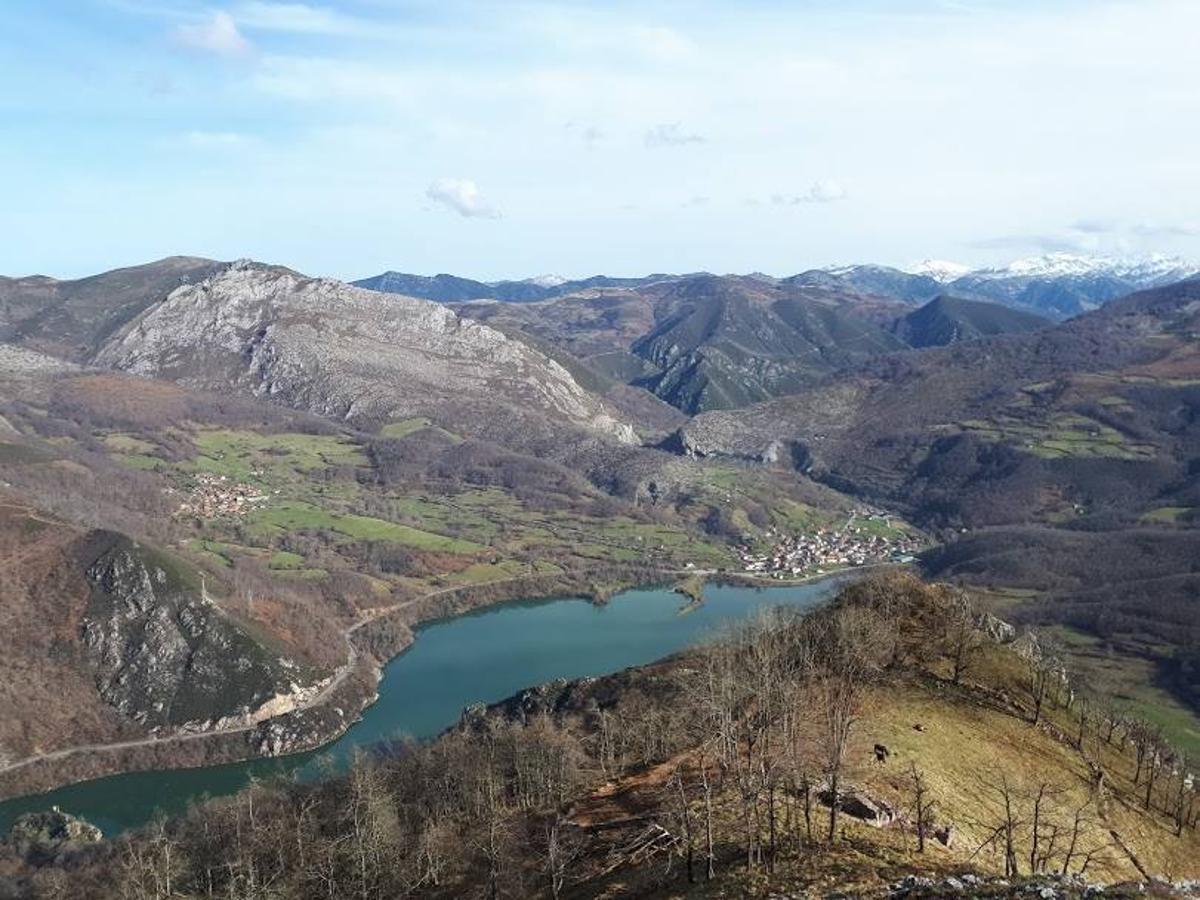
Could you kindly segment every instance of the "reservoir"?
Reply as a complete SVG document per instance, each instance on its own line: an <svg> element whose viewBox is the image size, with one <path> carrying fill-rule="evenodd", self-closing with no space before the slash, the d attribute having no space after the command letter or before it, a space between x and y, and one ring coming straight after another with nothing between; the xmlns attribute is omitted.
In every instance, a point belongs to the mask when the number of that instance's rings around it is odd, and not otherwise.
<svg viewBox="0 0 1200 900"><path fill-rule="evenodd" d="M0 833L6 833L16 816L55 805L96 825L110 836L150 821L156 814L177 815L201 799L234 793L255 778L289 777L312 778L332 766L343 767L356 750L401 737L428 738L455 724L465 706L497 702L525 688L557 678L575 678L605 674L660 659L719 632L721 627L773 606L809 608L831 597L845 580L828 580L771 589L706 585L704 603L689 607L689 599L666 588L626 591L600 607L582 599L508 603L419 627L413 645L386 665L379 688L379 698L341 738L320 750L291 756L196 769L135 772L83 782L47 793L0 802Z"/></svg>

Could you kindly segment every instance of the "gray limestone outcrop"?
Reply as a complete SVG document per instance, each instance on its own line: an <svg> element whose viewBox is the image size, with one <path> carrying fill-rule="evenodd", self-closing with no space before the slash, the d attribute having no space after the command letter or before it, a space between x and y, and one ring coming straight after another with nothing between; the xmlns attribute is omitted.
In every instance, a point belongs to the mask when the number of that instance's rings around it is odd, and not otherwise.
<svg viewBox="0 0 1200 900"><path fill-rule="evenodd" d="M591 429L631 444L635 440L632 428L618 419L603 401L580 386L559 363L490 327L463 318L437 303L356 288L334 280L309 278L281 268L240 261L202 282L182 285L111 338L95 357L97 364L211 390L237 389L330 417L378 421L438 412L442 406L469 407L476 416L505 416L505 408L534 410L557 422Z"/></svg>
<svg viewBox="0 0 1200 900"><path fill-rule="evenodd" d="M216 608L199 585L192 585L177 563L117 535L98 533L90 538L92 561L85 572L92 589L87 609L80 625L81 636L94 670L97 688L104 700L131 719L152 728L191 729L225 727L288 707L279 699L303 694L311 676L296 664L266 650Z"/></svg>

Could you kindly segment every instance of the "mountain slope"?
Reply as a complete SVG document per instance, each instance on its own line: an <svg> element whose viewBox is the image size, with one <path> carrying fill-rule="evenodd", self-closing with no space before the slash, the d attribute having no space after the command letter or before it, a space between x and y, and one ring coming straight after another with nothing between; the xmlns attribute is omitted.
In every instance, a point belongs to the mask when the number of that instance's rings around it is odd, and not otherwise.
<svg viewBox="0 0 1200 900"><path fill-rule="evenodd" d="M211 390L237 389L331 417L377 422L437 412L452 416L494 417L502 407L544 415L566 424L590 428L624 440L632 440L632 429L615 419L603 403L578 385L561 365L490 328L461 318L442 305L396 295L381 294L258 264L237 263L204 282L181 287L103 346L94 359L97 364Z"/></svg>
<svg viewBox="0 0 1200 900"><path fill-rule="evenodd" d="M1200 498L1200 282L1188 282L1123 298L1055 328L875 359L805 392L741 410L704 413L684 426L669 445L684 453L781 461L830 486L901 511L959 550L929 558L933 572L949 572L978 584L1014 586L1030 592L1023 614L1044 622L1069 623L1164 668L1172 664L1173 650L1200 639L1200 577L1195 570L1197 532L1191 527ZM1102 553L1109 576L1090 582Z"/></svg>
<svg viewBox="0 0 1200 900"><path fill-rule="evenodd" d="M1032 332L1050 326L1052 322L1040 316L1011 309L997 304L966 300L946 295L941 295L930 302L893 323L892 332L910 346L920 348L945 345L1003 334Z"/></svg>
<svg viewBox="0 0 1200 900"><path fill-rule="evenodd" d="M270 649L225 615L206 597L197 571L182 560L111 532L84 529L0 496L0 558L6 570L4 603L0 603L4 668L4 723L0 727L0 770L7 761L80 744L135 738L159 729L208 726L219 720L252 720L255 714L314 680L313 672Z"/></svg>
<svg viewBox="0 0 1200 900"><path fill-rule="evenodd" d="M380 275L352 282L356 286L385 293L392 293L441 302L461 302L480 299L502 299L514 301L530 301L544 298L549 291L540 285L517 282L511 284L522 286L501 292L506 295L501 298L495 285L445 274L424 276L388 271Z"/></svg>
<svg viewBox="0 0 1200 900"><path fill-rule="evenodd" d="M837 306L821 304L799 294L779 296L778 292L758 282L709 276L658 287L651 292L661 316L655 328L632 345L631 352L655 366L659 373L639 380L659 396L686 412L739 407L773 396L794 392L822 375L849 362L901 347L901 343L871 324L849 314Z"/></svg>
<svg viewBox="0 0 1200 900"><path fill-rule="evenodd" d="M760 278L701 275L653 283L635 288L589 288L558 298L527 304L478 301L454 307L463 314L514 333L524 333L573 355L594 372L642 387L686 413L707 409L732 408L798 390L838 367L902 347L903 343L874 324L874 319L892 320L901 306L885 300L778 283Z"/></svg>
<svg viewBox="0 0 1200 900"><path fill-rule="evenodd" d="M1200 283L1186 283L1122 299L1099 311L1048 330L879 358L803 393L739 411L712 413L695 418L682 432L683 444L698 453L715 452L758 458L764 447L777 440L797 442L811 468L874 490L898 491L903 478L913 475L935 442L965 441L1038 460L1064 458L1095 465L1122 459L1145 467L1164 460L1186 461L1196 425L1187 412L1196 404L1194 378L1200 374L1200 351L1195 336ZM1080 444L1062 450L1056 430ZM1090 419L1087 426L1063 421L1071 415Z"/></svg>
<svg viewBox="0 0 1200 900"><path fill-rule="evenodd" d="M75 361L84 361L115 331L182 284L199 281L219 271L225 265L211 260L188 257L171 257L153 263L116 270L72 281L61 281L40 276L24 278L0 278L0 342L15 343Z"/></svg>

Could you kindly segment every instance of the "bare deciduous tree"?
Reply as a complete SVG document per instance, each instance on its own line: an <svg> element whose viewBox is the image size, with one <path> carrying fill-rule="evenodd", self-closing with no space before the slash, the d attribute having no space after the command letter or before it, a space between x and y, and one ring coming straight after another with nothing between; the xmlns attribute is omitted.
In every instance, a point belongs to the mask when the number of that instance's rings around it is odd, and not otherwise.
<svg viewBox="0 0 1200 900"><path fill-rule="evenodd" d="M915 762L910 764L909 776L913 795L913 805L916 818L915 827L916 828L918 853L924 853L926 836L932 825L932 815L935 804L929 797L929 788L924 773L918 769Z"/></svg>
<svg viewBox="0 0 1200 900"><path fill-rule="evenodd" d="M976 626L974 606L965 592L955 592L948 603L945 641L947 654L952 666L952 683L957 685L969 670L978 653L985 645L984 637Z"/></svg>
<svg viewBox="0 0 1200 900"><path fill-rule="evenodd" d="M830 811L827 838L828 843L836 840L843 771L851 736L858 717L862 694L867 682L887 660L879 651L890 646L883 636L891 630L872 610L851 606L840 606L825 615L813 616L806 620L806 662L809 669L808 684L821 719L821 738Z"/></svg>

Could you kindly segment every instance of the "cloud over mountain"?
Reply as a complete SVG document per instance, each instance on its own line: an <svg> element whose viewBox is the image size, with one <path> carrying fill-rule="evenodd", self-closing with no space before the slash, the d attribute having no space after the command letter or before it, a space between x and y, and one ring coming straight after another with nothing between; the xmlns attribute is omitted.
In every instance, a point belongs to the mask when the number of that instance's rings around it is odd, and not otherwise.
<svg viewBox="0 0 1200 900"><path fill-rule="evenodd" d="M466 218L477 218L496 219L501 217L500 212L486 201L475 182L466 179L442 178L432 183L426 190L426 197L451 209Z"/></svg>

